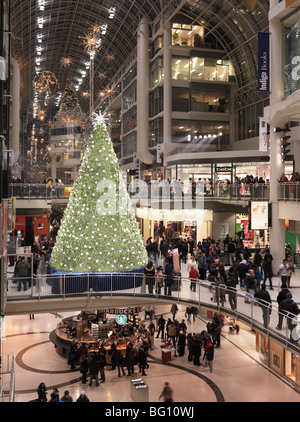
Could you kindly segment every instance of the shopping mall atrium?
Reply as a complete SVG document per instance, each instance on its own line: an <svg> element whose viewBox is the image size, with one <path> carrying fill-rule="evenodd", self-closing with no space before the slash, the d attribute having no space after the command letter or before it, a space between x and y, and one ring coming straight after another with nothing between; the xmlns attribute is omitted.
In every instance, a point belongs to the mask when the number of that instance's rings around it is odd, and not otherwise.
<svg viewBox="0 0 300 422"><path fill-rule="evenodd" d="M115 404L178 402L191 403L300 402L300 161L300 0L0 0L1 31L0 54L0 280L0 402L84 401Z"/></svg>

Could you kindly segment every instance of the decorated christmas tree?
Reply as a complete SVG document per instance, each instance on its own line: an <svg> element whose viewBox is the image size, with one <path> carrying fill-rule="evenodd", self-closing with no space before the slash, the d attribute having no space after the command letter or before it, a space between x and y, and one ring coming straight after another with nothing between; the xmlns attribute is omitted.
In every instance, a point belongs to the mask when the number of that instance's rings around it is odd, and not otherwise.
<svg viewBox="0 0 300 422"><path fill-rule="evenodd" d="M104 118L100 115L95 120L93 132L89 140L80 169L72 190L51 257L50 265L56 269L74 272L111 272L138 269L145 265L148 260L147 255L126 187L113 146L108 134Z"/></svg>
<svg viewBox="0 0 300 422"><path fill-rule="evenodd" d="M72 82L70 79L68 79L64 90L58 113L56 115L56 119L61 122L68 123L79 123L84 121L85 116L80 107L77 96L76 91Z"/></svg>

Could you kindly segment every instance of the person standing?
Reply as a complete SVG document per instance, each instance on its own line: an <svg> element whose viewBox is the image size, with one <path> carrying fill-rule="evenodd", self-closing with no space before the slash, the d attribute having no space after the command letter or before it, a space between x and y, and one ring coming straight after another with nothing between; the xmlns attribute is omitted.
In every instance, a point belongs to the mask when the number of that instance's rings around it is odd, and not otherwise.
<svg viewBox="0 0 300 422"><path fill-rule="evenodd" d="M164 331L166 322L163 316L164 315L161 315L158 320L158 330L156 338L158 338L160 333L161 333L161 339L164 339Z"/></svg>
<svg viewBox="0 0 300 422"><path fill-rule="evenodd" d="M288 271L287 278L287 287L290 288L290 283L292 275L294 271L294 265L291 259L291 257L288 257L287 260ZM300 187L300 182L299 185Z"/></svg>
<svg viewBox="0 0 300 422"><path fill-rule="evenodd" d="M281 279L281 287L283 288L287 287L288 273L288 263L287 259L284 259L282 263L279 267L279 272L278 274Z"/></svg>
<svg viewBox="0 0 300 422"><path fill-rule="evenodd" d="M182 330L179 332L178 341L179 357L185 356L184 355L185 353L186 337L183 331Z"/></svg>
<svg viewBox="0 0 300 422"><path fill-rule="evenodd" d="M208 364L208 366L211 374L213 372L213 368L214 352L214 345L212 344L211 343L208 347L207 354L206 352L206 357Z"/></svg>
<svg viewBox="0 0 300 422"><path fill-rule="evenodd" d="M128 372L127 376L129 376L132 374L134 374L135 354L134 348L132 343L129 343L126 349L126 353L127 367Z"/></svg>
<svg viewBox="0 0 300 422"><path fill-rule="evenodd" d="M100 376L101 383L104 383L106 379L105 375L106 357L106 350L104 347L103 343L102 343L100 348L99 349L98 361Z"/></svg>
<svg viewBox="0 0 300 422"><path fill-rule="evenodd" d="M267 249L263 259L263 265L264 279L263 284L266 285L266 281L269 277L270 289L271 290L273 290L272 281L273 273L272 268L272 264L273 258L271 254L269 249Z"/></svg>
<svg viewBox="0 0 300 422"><path fill-rule="evenodd" d="M80 358L80 372L82 375L82 381L81 379L82 384L86 384L87 380L88 366L88 362L85 354L82 354Z"/></svg>
<svg viewBox="0 0 300 422"><path fill-rule="evenodd" d="M284 317L284 315L280 309L280 305L282 301L286 299L287 292L288 293L290 293L289 289L281 286L281 290L278 294L277 299L278 307L278 311L279 317L278 324L275 328L279 330L282 329L283 315Z"/></svg>
<svg viewBox="0 0 300 422"><path fill-rule="evenodd" d="M95 379L96 383L96 386L99 386L98 374L99 372L99 365L97 361L95 353L93 353L89 362L88 363L89 374L90 378L89 385L91 388L93 379Z"/></svg>
<svg viewBox="0 0 300 422"><path fill-rule="evenodd" d="M166 276L165 281L164 294L167 295L171 296L173 280L174 273L173 268L173 266L171 262L167 262L166 266L165 267L164 275Z"/></svg>
<svg viewBox="0 0 300 422"><path fill-rule="evenodd" d="M299 336L298 333L294 333L294 330L297 325L297 321L295 321L295 316L297 316L300 312L298 305L296 304L292 298L293 297L291 292L286 293L286 299L281 302L279 307L279 311L286 315L287 319L287 323L290 330L290 340L293 344L299 340Z"/></svg>
<svg viewBox="0 0 300 422"><path fill-rule="evenodd" d="M90 401L87 396L86 397L85 391L81 391L80 395L79 396L76 401L77 402L90 402Z"/></svg>
<svg viewBox="0 0 300 422"><path fill-rule="evenodd" d="M176 328L173 322L171 321L169 325L168 323L167 329L167 333L168 337L172 340L175 351L176 353Z"/></svg>
<svg viewBox="0 0 300 422"><path fill-rule="evenodd" d="M69 391L67 389L64 393L64 394L61 398L60 402L73 402L73 398L70 395Z"/></svg>
<svg viewBox="0 0 300 422"><path fill-rule="evenodd" d="M151 350L155 349L154 348L155 329L155 326L153 322L151 321L148 327L149 335L149 339Z"/></svg>
<svg viewBox="0 0 300 422"><path fill-rule="evenodd" d="M145 280L147 286L148 284L148 290L149 294L153 294L153 288L155 281L155 277L154 279L155 273L155 269L153 265L152 261L149 261L147 265L144 270Z"/></svg>
<svg viewBox="0 0 300 422"><path fill-rule="evenodd" d="M27 281L29 273L30 267L29 263L26 260L25 262L25 257L21 257L21 259L16 265L16 271L18 275L18 287L17 291L21 291L22 287L22 283L25 291L27 290Z"/></svg>
<svg viewBox="0 0 300 422"><path fill-rule="evenodd" d="M41 382L38 387L37 391L38 395L38 401L41 402L47 402L47 390L46 386L44 382Z"/></svg>
<svg viewBox="0 0 300 422"><path fill-rule="evenodd" d="M118 377L121 377L121 370L124 377L125 376L124 365L124 358L120 350L117 347L116 356L116 365L118 369Z"/></svg>
<svg viewBox="0 0 300 422"><path fill-rule="evenodd" d="M147 356L145 350L145 342L144 340L140 348L139 349L138 354L139 372L142 373L143 376L146 376L145 370L147 366Z"/></svg>

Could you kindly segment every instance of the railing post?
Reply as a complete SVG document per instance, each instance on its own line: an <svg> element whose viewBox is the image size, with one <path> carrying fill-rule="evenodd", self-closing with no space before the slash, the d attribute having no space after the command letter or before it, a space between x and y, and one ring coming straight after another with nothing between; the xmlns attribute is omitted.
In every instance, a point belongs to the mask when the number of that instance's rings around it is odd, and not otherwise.
<svg viewBox="0 0 300 422"><path fill-rule="evenodd" d="M112 296L112 272L111 274L111 298Z"/></svg>
<svg viewBox="0 0 300 422"><path fill-rule="evenodd" d="M136 275L134 272L134 299L136 296Z"/></svg>

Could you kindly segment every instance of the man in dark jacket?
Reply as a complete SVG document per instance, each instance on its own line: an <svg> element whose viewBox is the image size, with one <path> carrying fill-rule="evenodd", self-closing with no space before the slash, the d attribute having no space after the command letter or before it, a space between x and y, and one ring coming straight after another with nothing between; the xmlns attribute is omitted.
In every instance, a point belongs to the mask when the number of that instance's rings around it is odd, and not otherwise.
<svg viewBox="0 0 300 422"><path fill-rule="evenodd" d="M145 372L145 370L147 366L147 356L145 350L145 343L144 341L142 345L139 349L138 354L139 372L141 373L142 371L142 375L144 376L148 375Z"/></svg>
<svg viewBox="0 0 300 422"><path fill-rule="evenodd" d="M269 293L266 289L266 288L265 284L261 284L261 289L254 294L254 297L257 298L262 309L264 326L266 328L268 328L269 320L272 308L272 301Z"/></svg>
<svg viewBox="0 0 300 422"><path fill-rule="evenodd" d="M158 332L156 338L158 338L161 331L161 339L165 338L164 337L164 331L166 322L164 318L163 319L163 315L161 315L158 320L157 325L158 323Z"/></svg>
<svg viewBox="0 0 300 422"><path fill-rule="evenodd" d="M17 263L16 267L16 271L18 275L18 282L19 282L17 291L21 291L22 285L23 283L24 289L25 292L27 289L27 281L29 273L30 267L29 263L26 260L25 262L25 257L21 257L21 260Z"/></svg>
<svg viewBox="0 0 300 422"><path fill-rule="evenodd" d="M228 293L228 299L232 310L235 310L237 305L237 288L236 290L237 281L233 276L233 272L230 270L233 268L230 268L226 282L227 290L226 288L226 293Z"/></svg>
<svg viewBox="0 0 300 422"><path fill-rule="evenodd" d="M272 283L272 279L273 275L272 266L273 256L271 255L269 250L268 249L264 257L263 262L264 282L265 285L267 278L269 278L270 288L270 290L273 290Z"/></svg>
<svg viewBox="0 0 300 422"><path fill-rule="evenodd" d="M164 275L166 276L165 282L164 293L165 295L169 295L171 296L172 287L173 279L173 266L171 263L167 263L167 264L165 267Z"/></svg>
<svg viewBox="0 0 300 422"><path fill-rule="evenodd" d="M92 354L91 358L88 364L89 373L90 377L89 385L91 388L92 384L92 380L95 379L96 381L96 386L99 386L98 374L99 372L99 365L97 360L95 354Z"/></svg>
<svg viewBox="0 0 300 422"><path fill-rule="evenodd" d="M296 316L300 313L300 311L297 304L293 301L291 292L286 293L286 299L280 302L279 311L286 315L287 319L287 323L291 333L290 334L290 340L293 344L294 343L299 340L298 332L297 334L294 329L297 325L297 321L295 317Z"/></svg>
<svg viewBox="0 0 300 422"><path fill-rule="evenodd" d="M279 317L278 324L276 327L276 329L282 329L282 325L283 319L284 314L280 311L280 304L284 299L285 301L287 293L291 293L288 288L287 288L283 286L281 290L278 294L277 299L279 313Z"/></svg>

